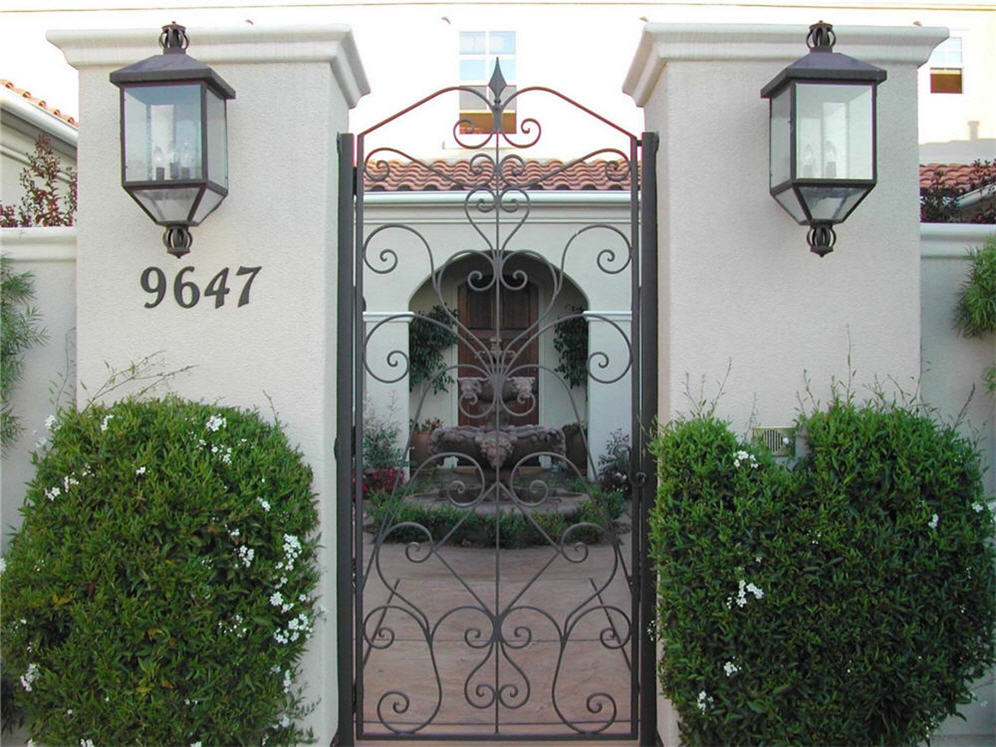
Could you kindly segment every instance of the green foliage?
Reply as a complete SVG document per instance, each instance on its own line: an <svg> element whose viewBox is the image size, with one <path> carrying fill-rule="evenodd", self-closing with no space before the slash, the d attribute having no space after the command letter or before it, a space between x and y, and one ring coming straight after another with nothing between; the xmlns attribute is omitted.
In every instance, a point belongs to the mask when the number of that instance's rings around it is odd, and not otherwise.
<svg viewBox="0 0 996 747"><path fill-rule="evenodd" d="M412 319L409 326L409 389L413 390L419 383L428 382L434 394L447 391L447 387L455 381L446 370L446 363L443 352L459 340L452 330L455 325L457 316L456 312L437 304L427 313L418 312Z"/></svg>
<svg viewBox="0 0 996 747"><path fill-rule="evenodd" d="M363 446L363 463L365 468L393 468L402 466L402 450L399 445L400 433L400 427L389 419L379 417L371 410L364 423L362 442Z"/></svg>
<svg viewBox="0 0 996 747"><path fill-rule="evenodd" d="M479 513L444 503L433 504L405 500L401 490L392 495L387 492L371 493L366 508L367 516L374 528L385 532L384 542L424 542L428 540L427 530L435 543L445 539L448 545L494 548L497 541L501 548L519 548L560 542L569 528L577 524L592 524L573 529L566 536L566 541L592 543L600 541L625 509L624 500L616 493L604 493L595 486L586 486L590 498L580 502L574 512L533 512L528 517L519 511L503 510L496 515Z"/></svg>
<svg viewBox="0 0 996 747"><path fill-rule="evenodd" d="M629 478L631 455L630 439L628 434L624 434L621 429L616 429L611 434L606 443L606 451L599 456L597 470L601 489L608 491L618 491L627 496L630 494L630 483Z"/></svg>
<svg viewBox="0 0 996 747"><path fill-rule="evenodd" d="M955 326L961 334L971 337L982 337L996 332L996 236L992 236L983 248L972 250L972 264L968 277L961 287L955 311ZM985 371L983 378L989 391L996 392L996 366L991 366Z"/></svg>
<svg viewBox="0 0 996 747"><path fill-rule="evenodd" d="M559 363L554 370L562 375L569 386L573 388L586 386L588 376L587 364L588 354L588 325L582 313L585 309L581 306L569 306L567 315L555 324L553 344L559 356Z"/></svg>
<svg viewBox="0 0 996 747"><path fill-rule="evenodd" d="M5 673L15 680L18 701L27 709L32 739L48 744L195 744L298 743L309 736L292 722L308 711L293 681L316 615L316 510L311 489L311 472L280 430L253 413L167 398L60 412L48 450L35 457L37 471L25 498L22 527L13 537L0 584Z"/></svg>
<svg viewBox="0 0 996 747"><path fill-rule="evenodd" d="M979 337L996 332L996 235L989 239L984 247L971 252L972 264L968 277L961 287L955 313L955 326L964 336Z"/></svg>
<svg viewBox="0 0 996 747"><path fill-rule="evenodd" d="M33 280L31 273L14 273L9 260L6 256L0 256L0 355L0 447L5 448L14 442L22 430L19 419L13 412L10 399L14 386L21 378L23 371L23 354L27 350L46 341L46 332L39 327L40 313L27 303L34 297Z"/></svg>
<svg viewBox="0 0 996 747"><path fill-rule="evenodd" d="M77 173L70 167L65 174L69 184L62 196L58 183L61 169L58 157L54 153L49 136L43 132L38 138L33 153L27 154L28 164L21 172L19 182L25 191L15 212L14 206L0 203L0 227L61 226L73 225L77 208Z"/></svg>
<svg viewBox="0 0 996 747"><path fill-rule="evenodd" d="M984 499L978 457L973 445L914 408L836 401L826 410L800 419L812 451L790 472L765 453L754 453L711 414L669 424L652 445L659 464L659 498L650 516L652 553L659 576L659 632L663 652L659 667L663 691L677 706L685 743L894 744L919 742L972 696L968 686L995 661L996 587L993 516Z"/></svg>

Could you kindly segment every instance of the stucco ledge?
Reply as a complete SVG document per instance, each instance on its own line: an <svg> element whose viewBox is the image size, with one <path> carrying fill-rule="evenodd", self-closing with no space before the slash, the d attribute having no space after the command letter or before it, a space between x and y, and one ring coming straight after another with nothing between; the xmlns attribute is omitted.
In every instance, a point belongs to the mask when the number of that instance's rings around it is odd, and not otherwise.
<svg viewBox="0 0 996 747"><path fill-rule="evenodd" d="M258 26L211 28L189 27L188 32L191 39L191 55L208 65L269 62L325 62L331 65L348 106L352 108L370 89L351 28L340 23L320 26ZM91 67L108 66L121 67L158 53L158 29L137 29L91 30L50 30L46 36L48 41L61 49L68 63L79 71Z"/></svg>
<svg viewBox="0 0 996 747"><path fill-rule="evenodd" d="M634 57L622 87L623 92L631 96L639 107L645 106L654 90L661 73L668 62L685 61L780 61L786 65L804 55L807 26L798 25L748 24L671 24L647 23L644 28ZM835 26L838 41L835 50L876 65L905 64L917 66L925 63L934 47L949 36L948 29L941 27L901 27Z"/></svg>

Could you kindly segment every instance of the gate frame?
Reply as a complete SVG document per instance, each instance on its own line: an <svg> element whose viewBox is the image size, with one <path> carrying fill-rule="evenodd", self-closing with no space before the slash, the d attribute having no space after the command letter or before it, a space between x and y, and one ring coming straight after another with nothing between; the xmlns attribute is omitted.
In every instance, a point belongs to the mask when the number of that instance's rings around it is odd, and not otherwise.
<svg viewBox="0 0 996 747"><path fill-rule="evenodd" d="M630 588L638 614L637 629L633 636L634 662L639 662L636 684L636 731L639 745L661 745L657 725L656 640L652 633L656 612L656 577L649 551L648 513L656 492L655 465L647 444L655 429L658 411L658 320L657 191L656 162L659 144L658 134L644 131L639 139L627 132L639 159L637 201L632 201L630 222L635 240L633 261L638 263L638 271L633 273L631 339L635 344L631 376L639 370L639 378L631 384L632 407L638 427L632 435L632 500L636 501L633 574L640 574ZM338 704L338 724L332 745L354 745L357 738L357 695L354 660L355 648L356 553L360 551L354 506L357 487L354 483L358 409L362 400L362 372L357 371L363 337L363 315L357 312L356 293L362 286L355 260L355 221L362 218L362 206L357 204L356 135L340 132L336 142L339 160L338 195L337 367L337 431L334 447L336 466L336 621ZM620 739L614 736L567 734L548 737L545 741ZM613 127L622 129L576 102L549 88L529 87L554 94ZM460 89L452 86L435 93L374 126L368 132L444 92ZM514 741L514 735L501 735L501 739ZM391 735L378 735L375 739L392 739ZM437 734L433 739L451 741ZM522 739L539 740L534 735Z"/></svg>

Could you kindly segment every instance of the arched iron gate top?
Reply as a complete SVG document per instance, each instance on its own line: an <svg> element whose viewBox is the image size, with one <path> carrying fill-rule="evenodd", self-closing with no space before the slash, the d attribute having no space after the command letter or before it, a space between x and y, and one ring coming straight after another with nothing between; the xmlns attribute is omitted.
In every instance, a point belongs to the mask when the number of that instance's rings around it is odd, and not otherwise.
<svg viewBox="0 0 996 747"><path fill-rule="evenodd" d="M489 739L637 738L644 743L655 734L654 650L648 637L654 604L646 551L646 510L654 488L644 441L656 409L656 275L653 159L656 153L656 136L638 136L554 89L533 85L504 96L508 88L497 61L485 94L467 85L442 88L353 136L340 136L339 329L338 465L338 581L340 728L336 743L349 744L354 738ZM415 318L449 331L461 355L432 374L459 379L456 408L461 421L486 425L446 425L430 457L419 463L400 460L376 499L366 488L365 409L368 388L402 383L411 372L408 347L370 347L390 323ZM588 403L589 387L629 385L631 454L627 453L631 530L626 532L592 481L599 471L590 443L587 466L570 468L590 488L574 497L588 508L555 522L538 514L560 493L542 478L524 478L533 463L567 467L561 428L512 424L537 415L541 380L564 386L578 423L587 418L576 402ZM629 193L628 230L601 223L578 226L560 251L516 248L513 239L529 217L530 194L596 158L606 181ZM365 228L364 200L367 190L387 183L399 163L413 164L453 191L463 192L466 224L477 247L435 256L432 238L402 222L381 221L372 231ZM463 172L418 158L401 148L381 144L366 152L368 137L440 97L453 91L478 97L491 117L490 131L473 133L474 122L461 118L452 127L453 140L469 154ZM564 162L546 162L536 171L520 153L534 147L544 135L539 120L523 117L515 135L502 130L502 114L530 92L551 95L626 139L623 147L601 147ZM428 266L427 278L444 311L434 317L401 309L365 322L364 284L405 269L397 248L374 248L386 235L403 235L415 243ZM592 260L607 282L628 278L631 317L625 324L597 309L555 317L570 254L597 233L610 238ZM622 357L588 346L584 395L576 395L556 368L535 356L538 345L570 317L599 324L624 341ZM615 656L612 666L626 671L627 684L590 688L579 702L568 702L567 672L579 632L598 617L603 627L591 640L591 652ZM497 535L503 512L518 517L537 538L543 559L520 588L501 578L512 553ZM470 556L455 542L470 520L494 523L494 590L484 594L460 572ZM432 493L460 516L438 531L406 510L425 501L426 487L416 479L454 466L466 470ZM588 570L592 589L554 610L539 603L549 592L548 569L577 566L599 557ZM462 271L464 295L488 294L494 333L490 340L446 303L443 295ZM393 666L386 656L407 635L426 661L414 684L383 672ZM504 329L503 305L524 303L522 294L538 283L546 296L524 328ZM462 598L443 610L418 592L441 580L450 581ZM447 688L446 659L474 658L457 697ZM542 633L560 653L545 664L523 659ZM462 644L446 643L442 630L456 619L463 620ZM540 721L520 716L534 706L541 690L549 702ZM421 418L429 389L412 396L415 422ZM402 582L435 562L441 576ZM405 455L414 442L413 430L402 438ZM652 205L641 215L640 192ZM516 450L518 441L531 444L532 451ZM625 592L628 602L609 601Z"/></svg>

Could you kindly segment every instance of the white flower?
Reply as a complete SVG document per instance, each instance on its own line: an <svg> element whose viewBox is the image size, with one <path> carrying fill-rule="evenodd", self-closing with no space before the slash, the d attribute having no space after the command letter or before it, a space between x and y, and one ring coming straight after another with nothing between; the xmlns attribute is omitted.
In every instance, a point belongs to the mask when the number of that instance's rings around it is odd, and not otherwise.
<svg viewBox="0 0 996 747"><path fill-rule="evenodd" d="M727 677L731 677L732 676L740 671L739 667L731 661L727 661L723 667Z"/></svg>
<svg viewBox="0 0 996 747"><path fill-rule="evenodd" d="M282 715L279 723L281 727L287 728L290 724L290 718L285 714Z"/></svg>
<svg viewBox="0 0 996 747"><path fill-rule="evenodd" d="M271 507L268 501L262 498L257 497L257 501L262 508L265 512L269 512Z"/></svg>
<svg viewBox="0 0 996 747"><path fill-rule="evenodd" d="M144 465L135 470L135 474L140 476L145 474L147 469Z"/></svg>
<svg viewBox="0 0 996 747"><path fill-rule="evenodd" d="M29 664L24 674L20 676L19 680L21 685L24 690L30 692L32 689L32 683L37 680L40 675L39 666L35 663L29 663Z"/></svg>
<svg viewBox="0 0 996 747"><path fill-rule="evenodd" d="M291 688L292 683L291 674L290 670L285 670L283 674L283 689L285 693L289 693Z"/></svg>
<svg viewBox="0 0 996 747"><path fill-rule="evenodd" d="M249 567L254 559L254 549L250 548L245 545L242 545L236 548L236 554L245 567Z"/></svg>
<svg viewBox="0 0 996 747"><path fill-rule="evenodd" d="M5 558L0 557L0 575L2 575L6 568L6 562Z"/></svg>
<svg viewBox="0 0 996 747"><path fill-rule="evenodd" d="M697 701L697 708L704 713L713 702L713 698L710 696L703 690L698 694Z"/></svg>
<svg viewBox="0 0 996 747"><path fill-rule="evenodd" d="M974 511L978 513L984 511L985 507L982 503L976 502L972 502L971 506Z"/></svg>
<svg viewBox="0 0 996 747"><path fill-rule="evenodd" d="M933 514L931 519L928 523L928 526L932 529L936 529L939 521L939 517L937 513Z"/></svg>
<svg viewBox="0 0 996 747"><path fill-rule="evenodd" d="M734 466L738 468L745 462L749 463L752 469L757 467L758 463L755 457L747 451L739 450L734 454Z"/></svg>
<svg viewBox="0 0 996 747"><path fill-rule="evenodd" d="M190 747L202 747L202 743L199 741L196 742L192 743L191 742Z"/></svg>
<svg viewBox="0 0 996 747"><path fill-rule="evenodd" d="M65 716L72 716L73 714L73 713L72 709L67 709L65 713Z"/></svg>
<svg viewBox="0 0 996 747"><path fill-rule="evenodd" d="M107 430L108 426L110 420L114 418L114 414L108 414L104 416L101 422L100 429L103 433Z"/></svg>
<svg viewBox="0 0 996 747"><path fill-rule="evenodd" d="M281 606L284 602L282 595L279 591L276 591L270 596L269 601L272 606Z"/></svg>
<svg viewBox="0 0 996 747"><path fill-rule="evenodd" d="M35 449L40 451L44 449L48 446L49 442L47 438L41 437L35 444Z"/></svg>
<svg viewBox="0 0 996 747"><path fill-rule="evenodd" d="M52 488L45 491L44 494L50 501L54 501L57 496L61 495L61 489L57 486Z"/></svg>
<svg viewBox="0 0 996 747"><path fill-rule="evenodd" d="M57 420L54 414L50 414L45 421L45 425L46 429L51 430L57 422Z"/></svg>
<svg viewBox="0 0 996 747"><path fill-rule="evenodd" d="M234 528L236 529L232 529L229 533L231 538L238 538L240 535L240 529L238 528Z"/></svg>
<svg viewBox="0 0 996 747"><path fill-rule="evenodd" d="M727 608L731 608L734 601L741 608L747 605L747 593L753 594L756 599L761 599L764 595L764 591L753 583L749 583L741 579L738 586L738 594L735 600L731 597L727 599L726 604Z"/></svg>
<svg viewBox="0 0 996 747"><path fill-rule="evenodd" d="M205 427L210 431L215 432L222 428L227 426L227 419L219 415L212 415L207 422Z"/></svg>
<svg viewBox="0 0 996 747"><path fill-rule="evenodd" d="M80 747L94 747L94 743L92 740L88 739L81 739L80 742Z"/></svg>

